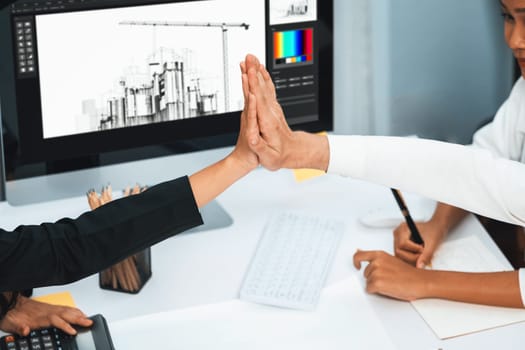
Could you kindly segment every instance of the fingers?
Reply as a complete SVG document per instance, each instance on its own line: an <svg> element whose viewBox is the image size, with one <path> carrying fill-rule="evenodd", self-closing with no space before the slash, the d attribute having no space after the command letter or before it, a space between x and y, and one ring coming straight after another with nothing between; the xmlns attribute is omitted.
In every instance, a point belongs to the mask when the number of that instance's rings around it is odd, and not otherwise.
<svg viewBox="0 0 525 350"><path fill-rule="evenodd" d="M413 253L406 251L400 250L396 250L395 256L400 259L414 266L416 265L417 260L420 256L420 254Z"/></svg>
<svg viewBox="0 0 525 350"><path fill-rule="evenodd" d="M241 61L243 62L240 62L240 66L241 74L246 74L247 72L246 65L245 61Z"/></svg>
<svg viewBox="0 0 525 350"><path fill-rule="evenodd" d="M271 76L265 67L258 60L254 55L248 54L246 57L245 62L242 62L240 66L242 75L246 74L250 76L249 72L252 71L250 90L252 93L256 94L258 90L257 87L263 88L262 93L267 94L270 96L276 97L275 90Z"/></svg>
<svg viewBox="0 0 525 350"><path fill-rule="evenodd" d="M261 66L261 67L260 71L268 90L268 93L274 98L276 98L276 92L275 87L272 80L271 76L265 67Z"/></svg>
<svg viewBox="0 0 525 350"><path fill-rule="evenodd" d="M279 121L273 116L272 110L273 102L276 101L273 96L269 95L265 92L267 89L264 80L262 77L261 73L252 68L248 70L248 75L249 89L251 94L255 95L257 102L257 116L259 129L263 137L278 126Z"/></svg>
<svg viewBox="0 0 525 350"><path fill-rule="evenodd" d="M8 328L4 330L9 333L14 333L18 334L22 336L26 336L30 334L31 329L29 325L25 323L21 324L19 324L15 325L13 329Z"/></svg>
<svg viewBox="0 0 525 350"><path fill-rule="evenodd" d="M251 68L248 71L248 81L249 89L250 93L254 95L257 102L256 106L257 110L257 117L259 130L262 134L265 126L265 125L269 123L267 115L268 115L268 107L265 99L261 89L260 81L258 75L261 75L255 69Z"/></svg>
<svg viewBox="0 0 525 350"><path fill-rule="evenodd" d="M110 202L112 199L111 190L110 186L104 186L102 189L100 198L101 196L102 201L104 204Z"/></svg>
<svg viewBox="0 0 525 350"><path fill-rule="evenodd" d="M94 190L95 189L92 189L87 192L88 202L91 209L93 210L97 208L101 205L100 202L99 198L97 194Z"/></svg>
<svg viewBox="0 0 525 350"><path fill-rule="evenodd" d="M141 192L141 189L139 185L137 183L133 188L131 192L132 196L133 195L137 194Z"/></svg>
<svg viewBox="0 0 525 350"><path fill-rule="evenodd" d="M20 331L17 333L23 336L28 336L31 330L29 326L27 325L23 325L25 326L21 326Z"/></svg>
<svg viewBox="0 0 525 350"><path fill-rule="evenodd" d="M104 191L101 191L103 192L99 195L95 192L96 196L97 195L99 203L99 206L105 205L107 202L107 196L103 195Z"/></svg>
<svg viewBox="0 0 525 350"><path fill-rule="evenodd" d="M250 146L256 146L259 142L259 130L257 120L256 99L253 94L249 94L249 102L247 108L247 116L246 120L248 140Z"/></svg>
<svg viewBox="0 0 525 350"><path fill-rule="evenodd" d="M263 77L261 70L256 68L252 66L248 68L247 72L248 78L248 83L249 89L251 93L255 94L258 99L262 98L266 98L269 88L266 86L267 84L266 80ZM270 80L271 83L271 77Z"/></svg>
<svg viewBox="0 0 525 350"><path fill-rule="evenodd" d="M259 91L259 80L257 74L257 70L253 68L249 68L247 71L248 83L249 91L257 97L258 97Z"/></svg>
<svg viewBox="0 0 525 350"><path fill-rule="evenodd" d="M420 254L423 252L424 248L424 246L418 244L408 239L408 240L401 242L400 246L398 247L406 251L416 254Z"/></svg>
<svg viewBox="0 0 525 350"><path fill-rule="evenodd" d="M406 223L401 223L394 231L394 250L395 256L413 265L415 265L418 258L425 248L421 245L415 243L410 240L410 231Z"/></svg>
<svg viewBox="0 0 525 350"><path fill-rule="evenodd" d="M256 56L252 55L253 54L248 54L245 59L246 71L250 71L248 70L253 69L256 71L258 71L260 67L260 65L259 61Z"/></svg>
<svg viewBox="0 0 525 350"><path fill-rule="evenodd" d="M247 73L243 73L241 76L242 84L242 88L244 97L245 109L248 102L249 96L249 84L248 77Z"/></svg>
<svg viewBox="0 0 525 350"><path fill-rule="evenodd" d="M369 263L378 258L384 252L378 251L363 251L359 250L354 254L353 259L354 266L358 269L362 268L361 267L361 263L364 261L365 262L369 262Z"/></svg>
<svg viewBox="0 0 525 350"><path fill-rule="evenodd" d="M55 314L51 314L49 318L51 325L63 331L68 334L73 335L77 333L75 329L66 321L61 317Z"/></svg>
<svg viewBox="0 0 525 350"><path fill-rule="evenodd" d="M75 308L71 308L67 307L60 315L62 319L70 324L78 325L84 327L88 327L92 325L93 321L86 316L81 310Z"/></svg>

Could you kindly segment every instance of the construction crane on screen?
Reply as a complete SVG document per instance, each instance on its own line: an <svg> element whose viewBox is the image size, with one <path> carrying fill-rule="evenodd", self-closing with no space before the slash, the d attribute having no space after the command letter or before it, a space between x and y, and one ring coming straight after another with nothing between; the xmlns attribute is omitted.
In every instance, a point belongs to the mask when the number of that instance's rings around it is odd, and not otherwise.
<svg viewBox="0 0 525 350"><path fill-rule="evenodd" d="M235 23L191 22L157 21L121 21L119 25L142 26L153 26L154 28L162 26L192 27L201 27L220 28L222 31L223 59L224 89L225 110L229 112L229 83L228 52L228 32L229 28L243 28L248 31L249 27L249 24L243 23Z"/></svg>

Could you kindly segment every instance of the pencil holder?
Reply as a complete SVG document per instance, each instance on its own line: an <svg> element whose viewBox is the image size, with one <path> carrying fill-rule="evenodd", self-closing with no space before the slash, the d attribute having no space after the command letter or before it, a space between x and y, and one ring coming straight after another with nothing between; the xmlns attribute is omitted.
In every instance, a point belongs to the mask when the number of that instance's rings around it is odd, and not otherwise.
<svg viewBox="0 0 525 350"><path fill-rule="evenodd" d="M100 288L115 291L135 294L139 292L152 275L151 268L151 248L148 248L140 252L131 256L99 273L99 282Z"/></svg>
<svg viewBox="0 0 525 350"><path fill-rule="evenodd" d="M139 292L152 275L151 268L151 248L148 248L124 259L118 263L104 270L99 273L99 286L104 289L135 294ZM109 202L113 199L110 185L103 187L99 195L93 188L87 192L87 196L89 207L93 210ZM133 188L128 188L123 191L123 197L138 194L146 190L148 188L137 185Z"/></svg>

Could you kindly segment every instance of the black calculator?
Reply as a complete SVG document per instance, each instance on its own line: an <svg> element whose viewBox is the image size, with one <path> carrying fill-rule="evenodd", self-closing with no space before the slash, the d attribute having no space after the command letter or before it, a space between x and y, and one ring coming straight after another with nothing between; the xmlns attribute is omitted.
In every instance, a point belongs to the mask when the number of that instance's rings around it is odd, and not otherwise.
<svg viewBox="0 0 525 350"><path fill-rule="evenodd" d="M90 328L74 327L77 331L77 335L73 336L69 335L54 327L46 328L32 331L28 336L10 335L3 336L0 340L0 350L114 350L114 348L106 321L102 315L98 314L89 318L93 320L93 324Z"/></svg>

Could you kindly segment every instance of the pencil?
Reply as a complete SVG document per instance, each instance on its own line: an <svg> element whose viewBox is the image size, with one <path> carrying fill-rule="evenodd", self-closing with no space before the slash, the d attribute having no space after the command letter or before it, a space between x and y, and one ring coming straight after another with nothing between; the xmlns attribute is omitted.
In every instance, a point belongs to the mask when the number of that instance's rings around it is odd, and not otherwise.
<svg viewBox="0 0 525 350"><path fill-rule="evenodd" d="M410 239L417 244L423 245L424 242L414 222L404 201L402 197L400 192L396 189L391 188L391 190L398 205L403 215L411 233Z"/></svg>

